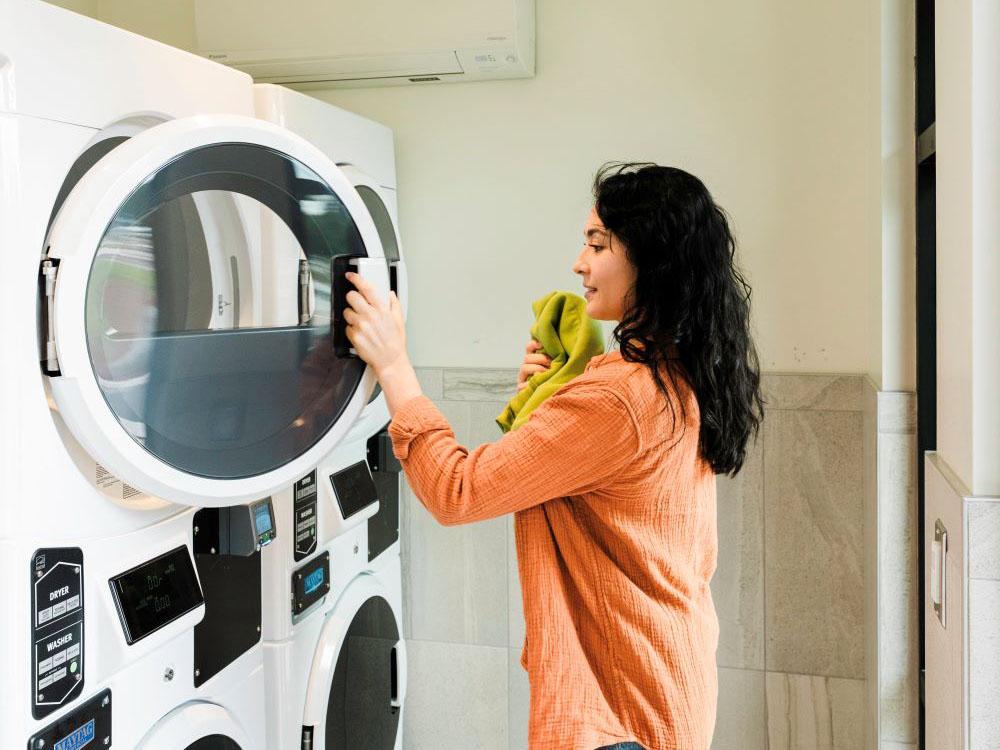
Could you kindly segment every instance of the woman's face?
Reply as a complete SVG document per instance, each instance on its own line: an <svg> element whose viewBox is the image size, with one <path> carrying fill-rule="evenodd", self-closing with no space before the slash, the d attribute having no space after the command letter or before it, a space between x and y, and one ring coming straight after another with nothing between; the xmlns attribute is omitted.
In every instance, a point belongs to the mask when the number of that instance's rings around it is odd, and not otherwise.
<svg viewBox="0 0 1000 750"><path fill-rule="evenodd" d="M625 247L604 226L595 209L591 209L584 230L585 241L580 253L573 266L573 272L581 275L583 284L586 290L587 312L592 319L620 321L624 316L628 306L628 298L632 291L636 280L636 270L627 257Z"/></svg>

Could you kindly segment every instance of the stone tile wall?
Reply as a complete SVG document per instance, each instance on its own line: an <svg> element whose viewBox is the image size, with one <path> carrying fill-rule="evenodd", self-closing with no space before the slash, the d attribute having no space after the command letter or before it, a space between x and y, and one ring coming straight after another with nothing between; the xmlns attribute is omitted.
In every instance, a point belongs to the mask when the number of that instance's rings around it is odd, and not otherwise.
<svg viewBox="0 0 1000 750"><path fill-rule="evenodd" d="M719 651L720 699L715 750L826 748L855 750L865 746L866 690L864 459L863 378L859 376L766 374L763 385L769 403L763 431L738 477L718 479L719 561L712 587L721 626ZM404 591L409 660L404 746L409 750L459 748L501 749L526 747L528 684L518 659L524 631L510 517L454 528L440 527L408 491L404 492L402 527ZM425 390L452 423L460 442L469 447L500 437L493 420L514 391L515 370L422 369L418 373Z"/></svg>
<svg viewBox="0 0 1000 750"><path fill-rule="evenodd" d="M1000 747L1000 670L996 669L1000 661L1000 498L978 497L966 499L966 519L968 531L968 652L969 746L973 748Z"/></svg>
<svg viewBox="0 0 1000 750"><path fill-rule="evenodd" d="M919 619L921 611L917 555L918 545L916 395L908 392L877 392L872 381L866 381L866 398L873 434L867 436L876 448L868 457L871 471L867 519L869 563L868 574L869 600L868 606L869 704L874 712L868 746L895 750L910 747L916 750L919 740Z"/></svg>

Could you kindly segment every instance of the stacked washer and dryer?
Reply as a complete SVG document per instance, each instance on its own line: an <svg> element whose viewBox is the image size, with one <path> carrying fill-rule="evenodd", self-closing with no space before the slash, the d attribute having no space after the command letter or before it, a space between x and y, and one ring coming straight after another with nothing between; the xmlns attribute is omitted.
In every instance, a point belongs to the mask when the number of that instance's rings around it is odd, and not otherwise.
<svg viewBox="0 0 1000 750"><path fill-rule="evenodd" d="M384 428L390 419L384 396L377 388L347 436L321 464L273 497L278 525L295 530L264 550L264 649L267 678L268 746L274 750L352 748L359 750L392 750L402 743L402 710L406 687L406 656L403 638L399 528L398 471ZM408 309L407 275L399 244L393 133L380 124L283 87L264 84L254 86L258 115L306 138L340 166L362 199L374 221L384 253L392 289L399 296L404 312ZM276 248L283 245L265 222L266 244Z"/></svg>
<svg viewBox="0 0 1000 750"><path fill-rule="evenodd" d="M287 129L255 118L253 82L241 73L34 0L0 0L0 317L2 356L0 399L0 576L5 582L5 617L0 620L0 655L7 666L0 687L0 747L68 750L88 746L164 750L261 750L269 747L264 675L282 660L271 657L315 622L328 634L349 602L382 579L379 600L392 610L354 619L342 636L318 637L306 692L316 704L323 659L348 662L343 671L332 668L325 715L347 710L376 683L359 661L385 659L396 715L403 696L405 655L381 622L399 622L398 541L368 558L380 528L391 525L359 467L368 434L350 428L372 411L375 377L350 351L343 334L344 269L354 268L387 295L393 266L401 293L399 255L384 251L385 226L334 160L354 161L350 152L333 158ZM317 549L330 554L324 603L305 608L285 637L269 600L275 554L297 536L282 504L315 472L318 504ZM352 733L372 734L349 718L343 739L354 747ZM335 747L335 735L317 730L314 746ZM375 173L377 193L395 185Z"/></svg>

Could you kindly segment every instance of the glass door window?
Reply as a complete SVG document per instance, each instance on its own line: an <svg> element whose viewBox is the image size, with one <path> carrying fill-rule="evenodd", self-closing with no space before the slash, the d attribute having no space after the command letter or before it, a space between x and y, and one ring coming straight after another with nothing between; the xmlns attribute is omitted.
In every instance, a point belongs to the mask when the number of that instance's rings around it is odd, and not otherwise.
<svg viewBox="0 0 1000 750"><path fill-rule="evenodd" d="M180 155L141 184L120 207L104 233L87 281L85 319L87 347L99 387L111 411L133 440L161 460L189 474L226 479L258 475L284 465L313 446L338 419L359 385L366 365L359 359L336 357L332 346L331 269L333 257L367 255L360 233L344 203L313 170L284 153L254 143L208 145ZM274 229L263 238L261 228L265 216ZM282 241L272 242L276 230Z"/></svg>

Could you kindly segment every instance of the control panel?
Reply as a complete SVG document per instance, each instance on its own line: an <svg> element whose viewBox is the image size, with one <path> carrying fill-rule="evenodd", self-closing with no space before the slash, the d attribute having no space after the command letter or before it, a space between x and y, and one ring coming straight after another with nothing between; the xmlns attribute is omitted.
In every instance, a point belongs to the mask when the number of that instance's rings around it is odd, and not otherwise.
<svg viewBox="0 0 1000 750"><path fill-rule="evenodd" d="M127 642L130 646L205 603L204 598L186 545L182 545L110 579L109 583Z"/></svg>
<svg viewBox="0 0 1000 750"><path fill-rule="evenodd" d="M295 535L294 550L294 561L298 562L306 558L316 550L318 541L318 497L317 474L315 470L298 480L294 485L294 531Z"/></svg>
<svg viewBox="0 0 1000 750"><path fill-rule="evenodd" d="M32 702L32 714L35 719L42 718L78 697L82 692L84 679L84 579L82 550L78 548L44 548L34 551L31 563L31 599L32 673L33 679Z"/></svg>

